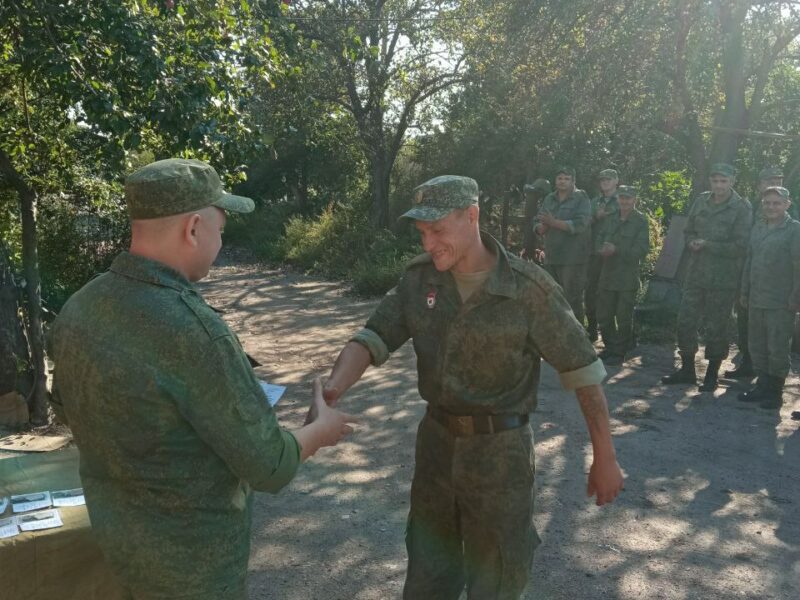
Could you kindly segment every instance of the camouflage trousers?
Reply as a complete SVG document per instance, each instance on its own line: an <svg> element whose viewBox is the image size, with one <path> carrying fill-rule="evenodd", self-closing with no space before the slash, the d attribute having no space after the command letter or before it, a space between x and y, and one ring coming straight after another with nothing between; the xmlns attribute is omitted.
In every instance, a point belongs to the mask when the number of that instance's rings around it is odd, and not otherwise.
<svg viewBox="0 0 800 600"><path fill-rule="evenodd" d="M530 425L493 434L455 437L427 414L419 426L416 447L416 467L412 485L406 540L409 561L403 596L404 600L457 600L466 584L468 600L517 600L526 587L534 551L539 542L533 523L534 478L533 439Z"/></svg>
<svg viewBox="0 0 800 600"><path fill-rule="evenodd" d="M587 279L584 298L585 302L585 311L588 324L599 323L598 307L600 299L599 280L603 264L603 259L598 255L590 255L587 271Z"/></svg>
<svg viewBox="0 0 800 600"><path fill-rule="evenodd" d="M749 351L749 345L748 341L749 331L749 309L743 308L737 301L735 305L737 328L737 346L740 352L744 357Z"/></svg>
<svg viewBox="0 0 800 600"><path fill-rule="evenodd" d="M634 346L633 331L633 320L636 289L622 291L602 290L598 291L597 317L604 345L608 352L615 355L622 356Z"/></svg>
<svg viewBox="0 0 800 600"><path fill-rule="evenodd" d="M698 329L702 323L705 329L705 358L709 360L724 360L729 354L729 329L732 307L737 294L737 289L705 289L694 287L684 288L677 323L678 346L681 353L694 354L698 351Z"/></svg>
<svg viewBox="0 0 800 600"><path fill-rule="evenodd" d="M587 281L587 263L576 265L558 265L548 264L544 266L547 271L563 289L565 297L573 311L574 314L579 323L584 324L584 297Z"/></svg>
<svg viewBox="0 0 800 600"><path fill-rule="evenodd" d="M754 368L758 374L765 374L785 379L790 371L790 356L794 325L795 313L785 309L763 309L750 307L749 312L749 329L748 333L750 352Z"/></svg>

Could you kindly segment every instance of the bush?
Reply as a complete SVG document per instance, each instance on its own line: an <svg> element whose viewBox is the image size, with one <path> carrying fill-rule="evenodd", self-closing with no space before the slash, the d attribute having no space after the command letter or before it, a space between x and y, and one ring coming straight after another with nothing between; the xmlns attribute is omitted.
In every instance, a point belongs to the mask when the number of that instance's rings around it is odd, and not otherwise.
<svg viewBox="0 0 800 600"><path fill-rule="evenodd" d="M287 203L276 203L257 207L253 213L244 215L230 214L225 226L224 237L225 243L241 247L247 249L258 259L269 262L282 262L285 258L284 242L283 240L285 224L295 211L294 205Z"/></svg>

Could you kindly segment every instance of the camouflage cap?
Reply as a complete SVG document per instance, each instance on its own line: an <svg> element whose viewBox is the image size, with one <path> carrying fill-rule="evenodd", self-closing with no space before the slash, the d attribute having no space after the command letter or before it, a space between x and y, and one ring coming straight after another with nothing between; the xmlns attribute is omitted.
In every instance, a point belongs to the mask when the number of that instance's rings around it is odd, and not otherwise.
<svg viewBox="0 0 800 600"><path fill-rule="evenodd" d="M789 190L783 187L779 186L771 186L766 188L762 194L762 198L769 194L776 194L782 198L786 199L790 199L790 194Z"/></svg>
<svg viewBox="0 0 800 600"><path fill-rule="evenodd" d="M784 177L783 170L779 167L770 166L772 167L766 167L761 170L759 174L759 180L764 180L777 177L782 178Z"/></svg>
<svg viewBox="0 0 800 600"><path fill-rule="evenodd" d="M618 173L615 169L605 169L600 171L598 175L598 179L615 179L615 180L619 178Z"/></svg>
<svg viewBox="0 0 800 600"><path fill-rule="evenodd" d="M524 191L538 191L544 194L550 193L551 189L551 185L549 181L540 177L530 184L525 184Z"/></svg>
<svg viewBox="0 0 800 600"><path fill-rule="evenodd" d="M556 176L560 174L565 174L571 176L574 180L576 176L576 172L574 168L569 166L564 165L558 168L556 172Z"/></svg>
<svg viewBox="0 0 800 600"><path fill-rule="evenodd" d="M726 177L732 177L735 175L735 171L734 167L729 164L725 163L714 163L711 167L709 175L722 175Z"/></svg>
<svg viewBox="0 0 800 600"><path fill-rule="evenodd" d="M249 198L229 194L223 191L220 179L214 168L202 161L191 159L166 159L149 164L139 169L125 179L125 197L130 219L154 219L199 210L212 205L227 211L243 213L251 212L254 208L254 202Z"/></svg>
<svg viewBox="0 0 800 600"><path fill-rule="evenodd" d="M618 187L617 192L618 196L633 197L637 197L637 191L634 186L626 185L622 185Z"/></svg>
<svg viewBox="0 0 800 600"><path fill-rule="evenodd" d="M423 221L436 221L446 216L454 210L478 204L478 185L476 181L468 177L449 175L443 175L429 180L415 188L412 201L413 207L399 217Z"/></svg>

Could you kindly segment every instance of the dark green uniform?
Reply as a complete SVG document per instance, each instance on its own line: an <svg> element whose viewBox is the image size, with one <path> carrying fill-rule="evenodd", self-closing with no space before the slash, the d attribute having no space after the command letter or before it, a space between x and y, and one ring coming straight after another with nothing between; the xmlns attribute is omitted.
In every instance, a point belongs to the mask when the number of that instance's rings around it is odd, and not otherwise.
<svg viewBox="0 0 800 600"><path fill-rule="evenodd" d="M633 316L636 293L640 285L639 274L640 264L649 251L649 224L646 217L634 208L624 220L619 212L607 217L596 241L596 251L606 242L615 245L615 254L602 259L602 267L598 283L599 288L597 313L604 344L610 354L622 356L633 347Z"/></svg>
<svg viewBox="0 0 800 600"><path fill-rule="evenodd" d="M603 263L602 257L597 254L597 241L604 224L611 216L619 211L617 192L609 196L598 195L591 200L591 243L587 274L587 281L585 293L585 308L587 320L590 327L598 320L597 310L599 289L598 285ZM606 213L605 217L599 218L598 214L601 209Z"/></svg>
<svg viewBox="0 0 800 600"><path fill-rule="evenodd" d="M740 273L746 250L751 221L751 209L748 202L733 191L726 200L718 204L711 202L711 192L705 192L697 198L690 209L685 230L688 260L683 289L683 295L678 317L678 345L682 354L694 355L698 349L697 333L701 323L705 328L706 347L705 355L708 360L723 360L727 357L729 349L728 325L740 278ZM701 238L707 242L705 248L695 252L687 247L690 242Z"/></svg>
<svg viewBox="0 0 800 600"><path fill-rule="evenodd" d="M406 541L409 561L404 597L410 599L457 599L466 582L470 599L517 599L525 587L538 537L533 526L533 439L529 425L492 433L459 436L443 425L435 415L468 416L525 416L535 409L541 357L554 366L568 390L601 382L606 372L559 288L540 267L507 254L495 240L484 233L484 244L497 254L497 263L483 286L463 303L452 274L436 270L427 254L413 261L397 286L386 295L363 329L352 339L368 348L374 365L380 365L410 337L416 352L420 395L428 402L428 411L419 428Z"/></svg>
<svg viewBox="0 0 800 600"><path fill-rule="evenodd" d="M547 213L557 219L566 221L570 227L568 231L550 228L544 236L545 244L545 268L562 287L577 320L582 324L584 317L583 297L586 286L587 271L591 242L591 203L583 190L576 189L561 202L556 192L552 192L545 198L539 211L539 215ZM533 226L539 225L538 215Z"/></svg>
<svg viewBox="0 0 800 600"><path fill-rule="evenodd" d="M749 312L749 333L750 350L754 367L757 373L785 379L790 370L790 352L794 326L795 312L788 306L800 304L800 223L787 215L783 222L775 226L770 226L760 219L753 228L742 284L742 295L746 298Z"/></svg>
<svg viewBox="0 0 800 600"><path fill-rule="evenodd" d="M293 435L280 429L237 338L182 275L162 264L124 252L116 258L109 271L91 281L68 301L51 329L49 343L55 365L53 397L56 409L66 414L80 452L80 472L95 537L110 565L135 598L228 600L245 598L251 519L251 489L275 492L292 480L299 463L299 447Z"/></svg>

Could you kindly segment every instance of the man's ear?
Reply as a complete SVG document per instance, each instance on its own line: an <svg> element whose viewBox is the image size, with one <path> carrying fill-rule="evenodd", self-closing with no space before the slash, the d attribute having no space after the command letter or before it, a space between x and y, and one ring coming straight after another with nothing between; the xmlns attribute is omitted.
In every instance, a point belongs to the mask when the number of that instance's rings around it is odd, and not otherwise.
<svg viewBox="0 0 800 600"><path fill-rule="evenodd" d="M479 218L479 207L473 204L467 207L467 213L468 219L470 224L478 222Z"/></svg>
<svg viewBox="0 0 800 600"><path fill-rule="evenodd" d="M197 246L198 243L197 238L197 234L201 217L198 213L193 213L184 223L183 232L183 238L185 242L192 246Z"/></svg>

